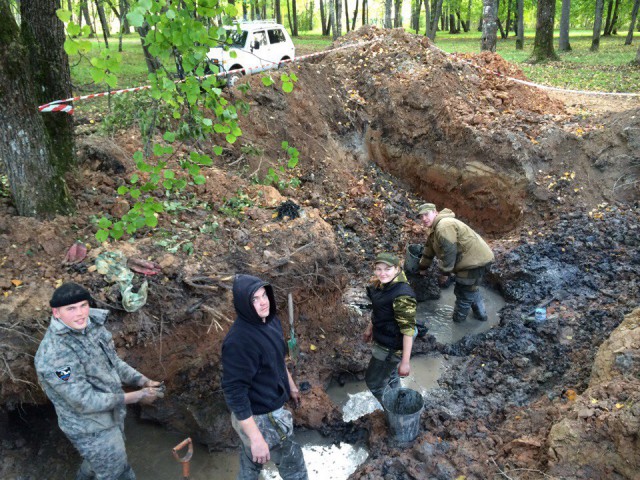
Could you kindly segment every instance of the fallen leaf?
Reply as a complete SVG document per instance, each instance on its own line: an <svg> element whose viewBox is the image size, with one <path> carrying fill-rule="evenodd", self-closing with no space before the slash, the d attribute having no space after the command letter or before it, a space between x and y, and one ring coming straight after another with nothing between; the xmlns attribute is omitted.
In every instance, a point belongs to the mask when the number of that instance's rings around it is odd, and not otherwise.
<svg viewBox="0 0 640 480"><path fill-rule="evenodd" d="M310 345L309 349L312 351L316 351L317 349L317 347L315 345L311 344Z"/></svg>
<svg viewBox="0 0 640 480"><path fill-rule="evenodd" d="M11 280L11 282L13 285L17 287L23 284L24 283L20 280L15 279Z"/></svg>

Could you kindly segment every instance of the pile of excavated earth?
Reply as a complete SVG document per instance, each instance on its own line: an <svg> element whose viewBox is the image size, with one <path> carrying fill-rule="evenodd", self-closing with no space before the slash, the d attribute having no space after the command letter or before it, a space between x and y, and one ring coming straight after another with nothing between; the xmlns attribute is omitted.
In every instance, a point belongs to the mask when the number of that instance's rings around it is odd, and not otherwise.
<svg viewBox="0 0 640 480"><path fill-rule="evenodd" d="M1 478L66 478L64 455L75 455L69 444L60 444L61 458L44 458L37 441L13 427L19 418L43 412L46 401L36 381L32 357L48 323L47 303L55 286L68 279L88 286L100 307L112 309L110 324L119 354L143 373L166 381L168 395L153 407L144 407L139 415L186 434L214 450L237 446L220 390L220 344L234 317L230 288L234 272L258 274L274 285L282 320L286 321L286 294L292 292L296 309L296 333L301 350L295 376L311 385L294 417L299 427L321 430L338 441L358 438L368 443L370 456L350 478L368 479L535 478L539 477L635 479L640 468L640 374L639 247L640 109L598 115L574 115L543 91L508 80L525 76L497 55L446 55L424 37L366 26L339 39L334 46L355 45L291 67L299 79L291 95L249 77L247 94L233 88L227 95L250 105L250 114L241 118L243 136L204 170L206 184L189 186L181 201L159 197L166 207L156 230L138 232L133 239L101 244L94 239L96 216L125 214L131 205L115 192L135 170L131 154L143 145L136 128L105 138L80 117L77 140L80 169L67 180L78 206L78 215L41 221L17 216L8 196L0 196L0 345ZM416 205L426 200L451 209L488 240L497 257L486 283L506 298L498 327L446 346L429 335L415 342L416 355L445 354L450 366L426 398L419 437L410 446L393 446L381 411L346 424L324 390L332 379L346 372L361 379L370 353L359 337L369 318L357 315L344 303L345 290L368 283L373 257L383 249L403 254L406 244L422 242L427 234L415 218ZM135 274L134 287L147 280L150 291L145 306L133 313L124 312L118 287L96 269L95 258L107 252L121 252L133 267L154 261L157 275ZM285 163L282 140L299 149L301 159L295 169L278 170ZM87 256L63 259L76 240L87 246ZM266 183L270 166L281 174L279 189ZM209 154L220 139L188 146ZM547 306L547 322L533 322L533 310Z"/></svg>

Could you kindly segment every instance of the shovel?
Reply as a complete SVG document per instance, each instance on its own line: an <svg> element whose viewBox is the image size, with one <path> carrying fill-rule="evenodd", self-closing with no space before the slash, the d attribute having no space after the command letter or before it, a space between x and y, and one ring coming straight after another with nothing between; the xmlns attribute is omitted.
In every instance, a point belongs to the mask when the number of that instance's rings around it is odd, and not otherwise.
<svg viewBox="0 0 640 480"><path fill-rule="evenodd" d="M290 356L294 363L294 366L297 357L298 351L298 347L294 329L294 321L293 300L292 295L290 292L288 295L288 311L290 327L290 334L289 339L287 343Z"/></svg>

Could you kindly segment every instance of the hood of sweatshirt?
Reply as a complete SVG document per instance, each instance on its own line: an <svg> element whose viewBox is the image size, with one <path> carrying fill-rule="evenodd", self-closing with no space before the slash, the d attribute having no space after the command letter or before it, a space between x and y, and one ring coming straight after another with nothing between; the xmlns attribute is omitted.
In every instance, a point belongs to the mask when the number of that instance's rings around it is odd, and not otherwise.
<svg viewBox="0 0 640 480"><path fill-rule="evenodd" d="M270 303L270 308L266 323L270 322L276 316L276 308L275 299L272 286L268 283L254 276L242 274L237 274L234 280L233 291L234 306L238 317L252 324L263 324L263 320L259 316L254 307L252 301L252 297L260 287L264 287Z"/></svg>

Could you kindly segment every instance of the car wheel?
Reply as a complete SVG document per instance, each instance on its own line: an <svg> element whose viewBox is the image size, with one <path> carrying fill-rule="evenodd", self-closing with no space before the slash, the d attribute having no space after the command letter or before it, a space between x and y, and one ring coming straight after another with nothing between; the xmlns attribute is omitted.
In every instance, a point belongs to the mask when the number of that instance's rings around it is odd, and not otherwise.
<svg viewBox="0 0 640 480"><path fill-rule="evenodd" d="M231 73L226 76L228 86L231 87L235 86L238 80L242 78L242 73L236 72L235 73Z"/></svg>

